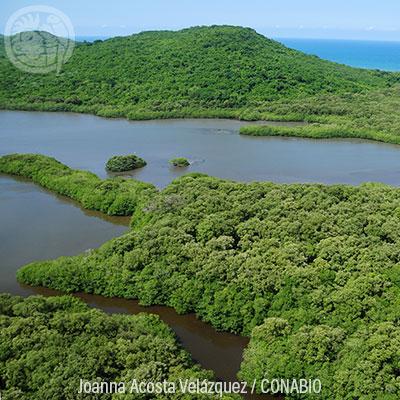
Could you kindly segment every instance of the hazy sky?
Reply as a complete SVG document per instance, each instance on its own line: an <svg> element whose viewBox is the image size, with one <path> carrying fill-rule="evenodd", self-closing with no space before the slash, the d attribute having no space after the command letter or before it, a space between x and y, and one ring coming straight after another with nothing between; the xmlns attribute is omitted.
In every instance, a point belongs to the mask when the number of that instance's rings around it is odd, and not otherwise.
<svg viewBox="0 0 400 400"><path fill-rule="evenodd" d="M176 29L196 25L227 24L249 26L268 36L281 37L340 38L383 40L400 40L400 0L333 0L329 1L317 0L172 0L53 0L46 1L13 0L0 0L0 23L3 29L9 16L15 11L24 6L39 4L56 7L69 16L74 26L77 35L125 35L144 30L155 29Z"/></svg>

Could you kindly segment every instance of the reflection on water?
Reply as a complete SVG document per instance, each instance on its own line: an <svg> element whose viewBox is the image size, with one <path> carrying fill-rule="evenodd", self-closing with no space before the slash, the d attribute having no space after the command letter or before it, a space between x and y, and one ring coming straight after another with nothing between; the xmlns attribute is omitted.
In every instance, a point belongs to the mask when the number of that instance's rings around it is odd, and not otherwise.
<svg viewBox="0 0 400 400"><path fill-rule="evenodd" d="M98 213L82 209L75 203L61 196L56 196L25 180L0 175L0 218L2 222L0 230L0 292L7 292L26 296L36 294L48 296L59 295L63 293L44 288L37 288L18 284L15 278L16 271L22 265L37 260L55 258L62 255L72 255L77 254L89 248L95 248L113 237L123 234L128 228L129 218L108 217ZM247 338L215 331L211 326L197 319L195 315L179 315L171 308L158 306L144 307L140 306L137 301L91 295L81 293L76 295L93 307L99 308L109 313L120 313L135 314L144 312L156 314L173 329L184 348L190 352L194 360L207 369L213 370L217 378L228 381L234 381L242 359L243 351L248 342ZM248 396L249 399L268 398L257 396Z"/></svg>
<svg viewBox="0 0 400 400"><path fill-rule="evenodd" d="M98 308L108 313L119 313L128 314L149 313L158 315L175 333L183 347L191 354L193 360L206 369L212 370L218 380L233 382L238 380L236 375L239 370L244 350L249 342L248 338L223 332L216 331L212 326L201 321L193 314L179 315L171 307L158 306L144 307L139 305L138 301L115 298L111 298L83 293L76 293L75 296L81 299L91 306ZM32 287L20 284L22 290L31 295L37 294L45 296L63 295L61 292L45 288ZM243 397L249 400L278 400L284 398L276 396L249 394Z"/></svg>
<svg viewBox="0 0 400 400"><path fill-rule="evenodd" d="M156 314L175 331L183 346L190 351L193 359L205 367L214 371L217 378L229 381L235 381L237 372L241 362L243 349L248 345L248 338L222 332L218 332L209 325L197 319L194 314L184 315L177 314L172 308L160 306L143 307L139 305L137 301L115 298L107 298L100 296L81 293L75 295L83 300L91 306L101 309L109 313L116 313L137 314L142 312ZM58 295L63 293L45 288L35 288L24 285L20 287L31 294L39 294L47 296Z"/></svg>
<svg viewBox="0 0 400 400"><path fill-rule="evenodd" d="M120 119L106 119L82 114L8 111L0 111L0 154L16 152L32 152L50 155L73 167L90 170L102 177L107 176L104 166L107 159L116 154L136 153L147 161L147 166L130 174L135 178L150 182L162 187L178 176L188 172L202 172L214 176L241 181L308 182L357 184L367 181L376 181L397 185L400 181L400 167L399 146L358 140L314 140L272 137L252 137L239 135L238 130L245 122L226 120L182 120L128 121ZM187 169L171 168L168 161L180 156L197 161ZM269 124L291 125L277 122Z"/></svg>
<svg viewBox="0 0 400 400"><path fill-rule="evenodd" d="M238 131L243 122L222 120L183 120L130 122L123 120L109 120L86 115L55 113L36 113L0 111L0 155L15 152L32 152L50 155L75 168L88 169L105 178L104 164L109 157L116 154L136 153L147 160L147 166L130 174L136 178L164 186L177 176L187 172L197 171L220 177L244 181L269 180L280 182L312 182L356 184L367 181L377 181L398 185L400 181L400 159L398 146L355 140L309 140L285 138L264 138L239 136ZM72 201L51 194L27 181L0 175L0 291L26 295L38 293L48 296L60 293L54 291L18 285L15 279L15 272L20 266L33 261L77 254L122 234L128 229L129 218L106 217L99 213L84 210ZM84 301L107 312L135 314L139 312L157 313L176 333L183 345L203 367L213 370L218 378L229 381L235 380L248 339L230 334L218 332L192 315L179 315L172 309L165 307L140 307L136 301L106 298L84 294L76 294ZM167 160L178 156L183 156L195 162L187 169L171 168ZM269 397L251 396L252 399Z"/></svg>
<svg viewBox="0 0 400 400"><path fill-rule="evenodd" d="M20 266L34 261L78 254L88 249L95 248L114 237L119 236L128 230L129 218L109 217L97 212L89 211L81 208L75 203L63 197L53 195L33 184L22 180L0 175L0 292L9 292L15 294L24 294L16 283L15 278L15 272Z"/></svg>

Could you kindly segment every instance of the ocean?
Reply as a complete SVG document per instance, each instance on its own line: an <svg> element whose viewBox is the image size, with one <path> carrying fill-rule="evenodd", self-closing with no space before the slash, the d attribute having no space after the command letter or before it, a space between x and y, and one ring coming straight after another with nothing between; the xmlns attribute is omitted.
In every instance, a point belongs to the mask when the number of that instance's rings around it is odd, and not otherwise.
<svg viewBox="0 0 400 400"><path fill-rule="evenodd" d="M389 71L400 71L400 42L371 41L351 40L310 39L280 38L274 39L291 48L301 51L305 53L319 56L320 58L356 67Z"/></svg>

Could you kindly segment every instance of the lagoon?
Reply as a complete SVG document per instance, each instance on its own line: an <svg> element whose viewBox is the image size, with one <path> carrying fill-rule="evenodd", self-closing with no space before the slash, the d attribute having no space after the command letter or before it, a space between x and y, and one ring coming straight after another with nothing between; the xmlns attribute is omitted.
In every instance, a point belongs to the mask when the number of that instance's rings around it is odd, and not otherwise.
<svg viewBox="0 0 400 400"><path fill-rule="evenodd" d="M107 119L89 115L66 113L0 111L0 155L17 152L22 153L33 152L51 156L74 168L89 170L102 177L106 177L105 163L112 155L135 153L147 161L147 166L128 174L134 178L153 183L163 188L176 177L189 172L202 172L213 176L240 181L271 181L283 183L312 182L331 184L341 183L353 185L373 181L396 185L400 185L400 146L361 140L334 140L269 137L252 137L239 135L239 128L247 122L213 119L183 120L129 121L121 119ZM192 165L187 168L173 168L168 161L176 157L187 157ZM269 124L290 124L274 122Z"/></svg>
<svg viewBox="0 0 400 400"><path fill-rule="evenodd" d="M68 113L41 113L10 111L0 111L0 154L35 152L52 156L72 167L89 170L105 178L108 174L104 167L107 159L116 154L136 153L147 161L147 166L128 174L133 178L151 182L162 188L176 177L189 172L201 172L218 177L243 181L308 182L358 184L371 181L400 185L400 146L357 140L321 140L239 136L239 129L245 122L225 120L165 120L136 122L117 119L105 119L93 116ZM15 278L16 269L31 261L81 253L127 231L129 219L113 218L82 209L78 204L63 197L55 195L23 179L0 175L0 292L28 295L32 294L57 295L56 291L19 285ZM218 332L192 315L179 315L168 307L141 307L135 300L109 299L99 296L76 294L91 305L110 312L134 313L143 312L156 313L175 331L182 344L203 367L214 370L217 377L231 382L239 368L243 350L249 339L230 334ZM187 157L192 163L189 168L173 168L168 161L177 156Z"/></svg>

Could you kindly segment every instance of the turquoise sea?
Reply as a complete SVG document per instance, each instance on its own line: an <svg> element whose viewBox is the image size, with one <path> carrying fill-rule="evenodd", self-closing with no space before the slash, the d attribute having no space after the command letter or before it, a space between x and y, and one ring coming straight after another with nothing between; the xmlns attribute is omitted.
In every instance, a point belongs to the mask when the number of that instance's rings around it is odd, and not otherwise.
<svg viewBox="0 0 400 400"><path fill-rule="evenodd" d="M400 42L371 41L351 40L308 39L281 38L277 38L277 40L287 46L304 52L308 54L316 55L324 59L356 67L385 70L388 71L400 71Z"/></svg>

